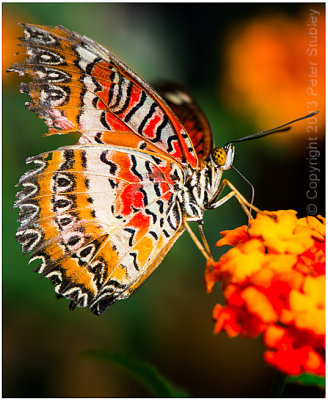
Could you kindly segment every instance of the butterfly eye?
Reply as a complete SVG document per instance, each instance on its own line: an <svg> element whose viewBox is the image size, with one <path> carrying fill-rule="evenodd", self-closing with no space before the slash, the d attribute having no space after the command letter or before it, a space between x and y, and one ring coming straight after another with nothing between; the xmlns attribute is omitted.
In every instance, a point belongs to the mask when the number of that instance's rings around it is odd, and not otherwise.
<svg viewBox="0 0 328 400"><path fill-rule="evenodd" d="M215 148L212 152L212 156L214 161L218 166L222 166L226 163L227 155L226 151L222 148Z"/></svg>

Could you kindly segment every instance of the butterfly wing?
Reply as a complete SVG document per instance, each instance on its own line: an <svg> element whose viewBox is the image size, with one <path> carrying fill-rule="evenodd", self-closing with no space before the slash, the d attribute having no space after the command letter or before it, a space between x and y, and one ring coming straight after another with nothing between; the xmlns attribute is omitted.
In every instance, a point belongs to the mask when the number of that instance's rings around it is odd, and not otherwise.
<svg viewBox="0 0 328 400"><path fill-rule="evenodd" d="M20 39L28 57L22 64L13 64L9 70L17 72L22 75L27 74L32 77L32 82L21 84L21 91L30 95L31 100L27 107L45 120L50 128L49 133L62 133L77 132L81 134L80 143L111 143L112 137L123 146L127 136L130 141L132 132L138 148L157 151L173 158L176 162L189 165L193 168L198 168L198 159L188 134L167 104L149 85L111 53L95 42L61 27L46 27L26 24L22 24L24 31L24 37Z"/></svg>
<svg viewBox="0 0 328 400"><path fill-rule="evenodd" d="M211 130L208 122L203 112L191 95L181 86L175 83L169 82L165 82L155 86L156 89L166 101L170 107L177 116L187 132L193 144L195 150L202 166L203 164L210 154L213 146L213 139Z"/></svg>
<svg viewBox="0 0 328 400"><path fill-rule="evenodd" d="M175 241L183 231L182 214L173 189L174 182L170 177L170 173L181 174L180 168L167 158L159 157L156 153L152 153L104 145L78 145L67 147L29 159L28 162L34 162L36 168L29 171L19 180L23 188L18 194L15 206L20 208L20 218L21 225L17 233L17 237L25 252L31 252L31 260L42 259L42 264L36 270L52 281L56 292L70 299L79 307L89 307L95 314L102 314L116 300L127 298L149 275L157 266Z"/></svg>

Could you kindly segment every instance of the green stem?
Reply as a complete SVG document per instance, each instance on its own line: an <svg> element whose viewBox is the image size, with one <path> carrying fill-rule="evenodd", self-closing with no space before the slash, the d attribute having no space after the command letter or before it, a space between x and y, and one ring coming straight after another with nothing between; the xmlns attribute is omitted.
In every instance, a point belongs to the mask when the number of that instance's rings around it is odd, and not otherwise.
<svg viewBox="0 0 328 400"><path fill-rule="evenodd" d="M286 375L283 374L277 371L275 377L271 390L271 396L274 397L282 397L286 383Z"/></svg>

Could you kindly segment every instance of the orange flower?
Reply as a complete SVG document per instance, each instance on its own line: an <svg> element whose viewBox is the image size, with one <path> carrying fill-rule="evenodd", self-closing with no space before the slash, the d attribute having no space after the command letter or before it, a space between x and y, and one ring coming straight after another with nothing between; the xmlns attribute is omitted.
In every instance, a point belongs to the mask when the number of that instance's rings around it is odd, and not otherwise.
<svg viewBox="0 0 328 400"><path fill-rule="evenodd" d="M7 4L3 6L2 25L2 78L4 84L10 84L15 83L16 87L20 78L16 74L12 74L6 73L7 69L14 63L23 62L23 54L18 55L14 54L19 51L19 47L17 45L17 37L21 36L21 29L18 22L27 21L33 22L33 18L26 13L18 12L16 14L15 8L11 7L12 6Z"/></svg>
<svg viewBox="0 0 328 400"><path fill-rule="evenodd" d="M229 336L233 337L239 334L251 338L263 333L264 342L267 347L264 357L267 362L287 374L293 375L307 372L324 376L325 366L324 360L325 340L325 219L320 216L297 219L295 211L289 210L259 215L251 221L248 229L244 226L231 231L221 232L223 238L217 242L217 246L234 245L215 265L207 265L205 276L206 288L210 292L217 281L222 281L225 305L216 305L213 312L215 323L214 332L226 331Z"/></svg>
<svg viewBox="0 0 328 400"><path fill-rule="evenodd" d="M291 119L291 115L296 117L317 110L321 111L317 117L312 119L318 127L318 135L324 135L325 115L325 9L320 4L312 7L305 7L302 15L290 17L279 14L263 15L233 26L226 38L224 54L225 62L223 75L224 79L219 86L223 101L236 112L252 117L258 130L273 126L271 121L276 121L276 125ZM292 135L275 135L272 140L280 144L288 144L295 148L295 133L304 136L304 124L294 124Z"/></svg>

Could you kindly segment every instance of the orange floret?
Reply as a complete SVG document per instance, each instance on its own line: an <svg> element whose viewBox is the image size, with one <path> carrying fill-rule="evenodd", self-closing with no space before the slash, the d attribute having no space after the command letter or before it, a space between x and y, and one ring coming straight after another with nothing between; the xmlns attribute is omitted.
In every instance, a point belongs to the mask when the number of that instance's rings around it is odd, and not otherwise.
<svg viewBox="0 0 328 400"><path fill-rule="evenodd" d="M325 219L310 217L298 219L294 210L288 210L265 214L258 214L256 218L250 221L249 230L245 226L229 231L222 232L223 238L217 242L218 246L230 245L234 246L213 265L208 264L205 274L207 290L211 291L216 282L221 281L225 303L216 305L213 314L215 322L214 333L224 331L231 337L238 335L251 338L262 334L267 350L264 355L267 362L287 374L298 374L304 372L324 375L325 321Z"/></svg>

